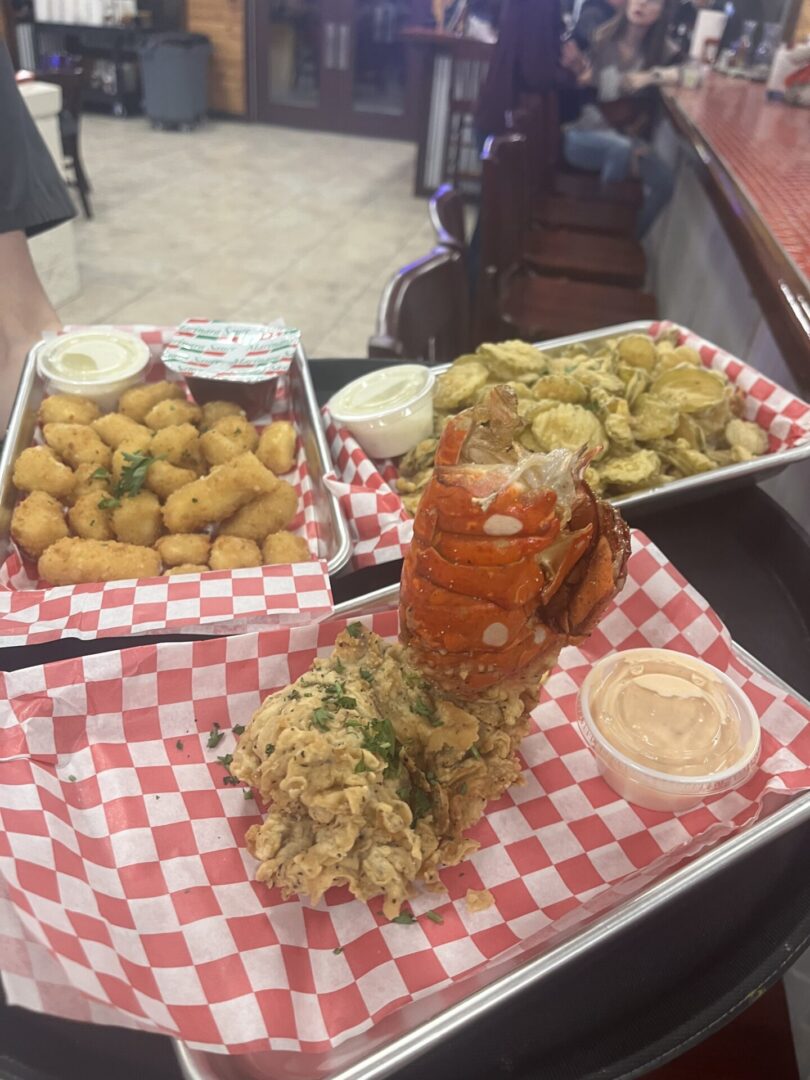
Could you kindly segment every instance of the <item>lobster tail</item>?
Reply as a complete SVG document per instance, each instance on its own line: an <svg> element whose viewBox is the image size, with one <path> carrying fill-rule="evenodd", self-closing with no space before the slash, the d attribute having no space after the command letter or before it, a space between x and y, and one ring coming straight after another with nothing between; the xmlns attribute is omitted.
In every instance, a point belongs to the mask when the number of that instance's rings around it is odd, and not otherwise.
<svg viewBox="0 0 810 1080"><path fill-rule="evenodd" d="M629 531L616 510L593 495L582 477L590 455L558 449L548 454L529 453L514 440L520 424L515 393L507 386L495 387L481 403L447 422L436 455L436 468L416 513L413 541L403 568L400 608L400 634L418 666L447 692L467 699L496 688L532 690L555 662L562 646L587 636L623 583L629 548Z"/></svg>

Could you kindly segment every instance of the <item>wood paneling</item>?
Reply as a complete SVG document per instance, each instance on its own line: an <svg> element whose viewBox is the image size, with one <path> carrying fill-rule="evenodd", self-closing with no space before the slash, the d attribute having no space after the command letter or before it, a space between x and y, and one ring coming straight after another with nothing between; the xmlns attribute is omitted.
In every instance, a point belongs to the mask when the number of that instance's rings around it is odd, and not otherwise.
<svg viewBox="0 0 810 1080"><path fill-rule="evenodd" d="M187 30L207 35L212 45L212 55L209 73L209 104L211 109L235 115L244 115L246 111L245 4L245 0L187 0Z"/></svg>
<svg viewBox="0 0 810 1080"><path fill-rule="evenodd" d="M804 0L799 13L794 39L795 43L800 43L810 37L810 0Z"/></svg>

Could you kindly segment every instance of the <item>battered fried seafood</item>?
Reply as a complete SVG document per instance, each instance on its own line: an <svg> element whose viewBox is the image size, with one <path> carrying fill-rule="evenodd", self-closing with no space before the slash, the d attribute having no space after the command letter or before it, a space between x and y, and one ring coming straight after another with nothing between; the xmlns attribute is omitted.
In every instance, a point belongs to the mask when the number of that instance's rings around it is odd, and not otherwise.
<svg viewBox="0 0 810 1080"><path fill-rule="evenodd" d="M487 802L520 778L516 749L527 729L539 682L553 665L563 644L584 638L622 584L629 547L628 531L616 511L593 496L581 478L589 457L581 452L529 453L513 440L520 425L515 391L503 385L492 390L484 402L447 424L438 449L436 470L416 516L413 543L404 567L400 627L402 643L390 646L355 622L339 635L332 657L318 660L295 684L268 697L240 738L231 767L234 775L257 789L268 809L265 821L246 832L247 848L259 860L258 879L317 901L331 885L346 885L359 900L382 895L385 915L394 919L418 880L439 889L438 869L461 862L477 845L463 833L481 817Z"/></svg>

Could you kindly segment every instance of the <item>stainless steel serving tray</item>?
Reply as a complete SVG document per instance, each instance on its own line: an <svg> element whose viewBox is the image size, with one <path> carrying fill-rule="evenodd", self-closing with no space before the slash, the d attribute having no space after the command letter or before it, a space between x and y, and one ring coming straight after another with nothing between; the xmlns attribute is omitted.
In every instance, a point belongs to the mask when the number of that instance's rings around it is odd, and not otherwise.
<svg viewBox="0 0 810 1080"><path fill-rule="evenodd" d="M810 792L792 798L766 817L716 845L606 913L560 937L554 945L542 944L510 959L494 963L469 978L404 1007L368 1031L322 1056L280 1052L226 1056L195 1051L177 1040L174 1045L185 1080L334 1080L380 1080L437 1045L440 1041L617 934L717 872L797 826L810 819ZM336 606L334 616L346 618L389 609L398 602L399 586L391 586ZM739 645L731 643L741 660L810 707L808 702Z"/></svg>
<svg viewBox="0 0 810 1080"><path fill-rule="evenodd" d="M313 490L313 509L317 519L321 546L319 556L326 559L329 575L335 574L347 564L351 554L351 540L338 500L324 484L324 477L333 468L305 353L299 345L289 373L289 383L292 413L301 438ZM39 343L28 354L15 400L6 437L0 457L0 561L6 558L11 548L10 519L19 494L12 482L13 465L18 455L32 443L37 425L37 411L46 393L45 385L37 372L37 355L43 343Z"/></svg>
<svg viewBox="0 0 810 1080"><path fill-rule="evenodd" d="M711 471L676 480L661 487L622 496L611 496L609 501L624 508L659 507L679 504L711 494L755 483L777 474L792 463L810 458L810 437L799 445L759 457L752 461L721 467ZM598 330L535 343L538 349L553 354L572 344L593 345L619 335L630 333L648 333L654 321L646 320L620 324ZM438 366L435 370L440 374L449 368L450 364ZM688 328L673 322L674 327L688 332Z"/></svg>

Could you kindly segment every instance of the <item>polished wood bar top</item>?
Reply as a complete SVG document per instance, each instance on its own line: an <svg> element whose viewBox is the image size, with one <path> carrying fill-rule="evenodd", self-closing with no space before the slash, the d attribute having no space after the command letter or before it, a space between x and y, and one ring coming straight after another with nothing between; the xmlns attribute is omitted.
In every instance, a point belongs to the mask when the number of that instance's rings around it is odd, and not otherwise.
<svg viewBox="0 0 810 1080"><path fill-rule="evenodd" d="M810 147L810 111L767 100L763 84L712 73L700 89L671 88L663 91L663 99L672 122L696 151L704 184L726 229L775 338L805 393L810 385Z"/></svg>

